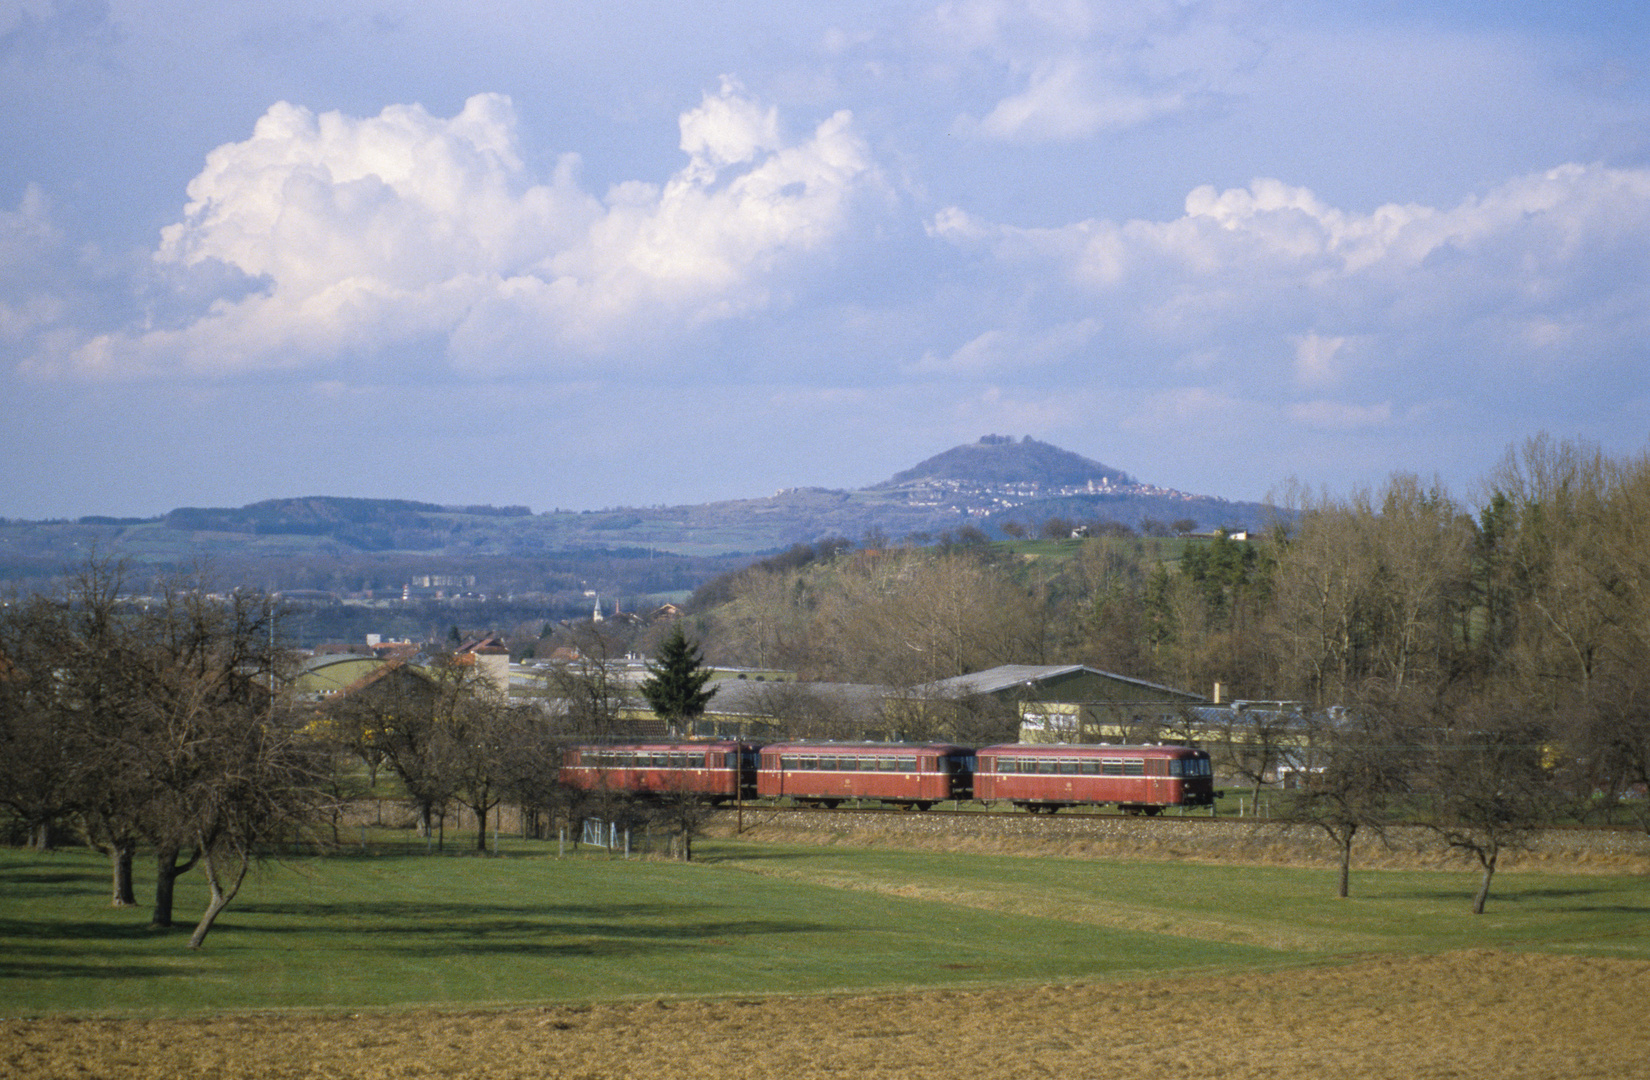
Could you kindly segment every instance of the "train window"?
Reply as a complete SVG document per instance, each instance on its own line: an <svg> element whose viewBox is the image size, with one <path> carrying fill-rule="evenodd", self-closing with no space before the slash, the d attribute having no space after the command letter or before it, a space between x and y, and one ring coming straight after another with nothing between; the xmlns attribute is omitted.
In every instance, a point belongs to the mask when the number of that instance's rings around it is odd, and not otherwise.
<svg viewBox="0 0 1650 1080"><path fill-rule="evenodd" d="M818 759L818 768L823 771L835 771L838 767L838 759L834 757L822 757Z"/></svg>
<svg viewBox="0 0 1650 1080"><path fill-rule="evenodd" d="M1125 763L1120 759L1104 759L1102 765L1102 774L1110 776L1120 776L1125 774L1124 767Z"/></svg>
<svg viewBox="0 0 1650 1080"><path fill-rule="evenodd" d="M1058 763L1058 769L1061 774L1076 774L1078 771L1078 762L1074 760L1066 760Z"/></svg>
<svg viewBox="0 0 1650 1080"><path fill-rule="evenodd" d="M915 757L902 757L895 760L899 770L908 772L917 770L917 761Z"/></svg>
<svg viewBox="0 0 1650 1080"><path fill-rule="evenodd" d="M1099 762L1093 759L1085 759L1080 762L1079 773L1087 775L1096 775L1099 771Z"/></svg>
<svg viewBox="0 0 1650 1080"><path fill-rule="evenodd" d="M1145 763L1143 759L1135 759L1124 762L1124 775L1131 776L1143 776L1145 773Z"/></svg>
<svg viewBox="0 0 1650 1080"><path fill-rule="evenodd" d="M1184 775L1184 768L1185 762L1181 759L1169 759L1169 776L1178 777Z"/></svg>

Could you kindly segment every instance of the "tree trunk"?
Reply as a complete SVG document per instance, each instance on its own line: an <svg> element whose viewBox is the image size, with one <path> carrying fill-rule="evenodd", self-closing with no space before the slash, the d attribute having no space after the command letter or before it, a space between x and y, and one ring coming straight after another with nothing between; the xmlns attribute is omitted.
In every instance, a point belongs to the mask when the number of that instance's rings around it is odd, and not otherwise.
<svg viewBox="0 0 1650 1080"><path fill-rule="evenodd" d="M204 857L204 870L210 887L211 901L192 934L188 944L189 949L199 949L218 916L234 898L247 873L250 862L250 852L242 851L237 854L233 879L226 889L221 879L219 867L209 851Z"/></svg>
<svg viewBox="0 0 1650 1080"><path fill-rule="evenodd" d="M155 902L150 924L151 929L170 928L173 924L172 918L176 880L194 866L200 857L200 852L197 848L185 863L179 864L177 860L180 853L179 845L166 845L156 851L157 874L155 890Z"/></svg>
<svg viewBox="0 0 1650 1080"><path fill-rule="evenodd" d="M1338 898L1349 898L1349 880L1352 844L1355 833L1353 829L1348 829L1341 838L1341 854L1338 885Z"/></svg>
<svg viewBox="0 0 1650 1080"><path fill-rule="evenodd" d="M112 881L112 907L127 907L136 905L132 874L133 863L135 856L135 844L129 841L123 841L112 844L108 850L111 859Z"/></svg>
<svg viewBox="0 0 1650 1080"><path fill-rule="evenodd" d="M1480 887L1475 897L1472 910L1474 915L1483 914L1495 870L1498 852L1492 845L1486 852L1481 852L1479 856L1483 869L1483 874Z"/></svg>

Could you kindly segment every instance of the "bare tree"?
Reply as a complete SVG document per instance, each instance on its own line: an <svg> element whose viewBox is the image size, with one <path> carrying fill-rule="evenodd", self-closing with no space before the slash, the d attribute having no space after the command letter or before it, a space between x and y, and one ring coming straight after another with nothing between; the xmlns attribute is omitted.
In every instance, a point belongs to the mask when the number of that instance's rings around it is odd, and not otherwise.
<svg viewBox="0 0 1650 1080"><path fill-rule="evenodd" d="M376 746L403 784L418 813L422 836L432 836L437 814L443 812L456 791L455 746L442 721L441 688L427 672L405 661L392 660L376 672L371 683L330 704L334 726L353 739Z"/></svg>
<svg viewBox="0 0 1650 1080"><path fill-rule="evenodd" d="M1529 847L1541 828L1553 822L1560 798L1542 759L1547 733L1543 727L1519 716L1505 705L1485 705L1478 711L1428 732L1421 778L1430 806L1427 823L1448 847L1473 857L1482 869L1481 883L1471 906L1474 914L1483 913L1501 854Z"/></svg>
<svg viewBox="0 0 1650 1080"><path fill-rule="evenodd" d="M121 729L111 750L127 755L142 784L138 793L144 801L136 823L156 855L156 893L151 925L171 926L175 881L201 859L219 831L207 822L215 813L235 811L234 776L220 750L230 731L272 723L284 652L278 643L278 606L263 593L239 591L220 596L208 591L201 576L164 583L159 601L142 614L136 629L140 646L131 657L141 683L133 722Z"/></svg>
<svg viewBox="0 0 1650 1080"><path fill-rule="evenodd" d="M651 825L661 828L670 836L673 853L684 861L691 861L693 840L702 833L714 814L715 808L711 800L701 793L683 787L656 792L646 800L645 809L647 820Z"/></svg>
<svg viewBox="0 0 1650 1080"><path fill-rule="evenodd" d="M234 900L253 862L268 843L304 828L316 820L323 795L326 749L303 733L301 721L284 703L271 702L267 708L217 709L202 719L199 751L214 763L213 773L195 794L192 810L193 841L209 886L210 900L190 937L189 948L199 949L221 913Z"/></svg>
<svg viewBox="0 0 1650 1080"><path fill-rule="evenodd" d="M755 696L755 709L768 719L777 737L787 739L832 739L846 741L866 738L866 716L855 714L841 696L826 692L816 685L801 681L788 680L764 683Z"/></svg>
<svg viewBox="0 0 1650 1080"><path fill-rule="evenodd" d="M571 659L556 663L547 672L540 704L552 715L557 716L559 731L571 738L597 741L612 738L616 733L626 694L621 665L610 639L595 626L581 628L574 639L577 655Z"/></svg>
<svg viewBox="0 0 1650 1080"><path fill-rule="evenodd" d="M823 680L910 687L1010 662L1042 662L1045 637L1043 611L1031 595L990 562L970 551L935 552L919 551L863 562L843 569L819 593L810 629L809 658L804 674Z"/></svg>
<svg viewBox="0 0 1650 1080"><path fill-rule="evenodd" d="M577 792L561 781L560 772L564 752L571 740L557 731L552 715L537 702L508 709L501 719L505 721L494 733L498 762L496 776L501 796L516 803L522 816L523 836L540 837L541 817L548 816L553 827L557 820L569 823Z"/></svg>
<svg viewBox="0 0 1650 1080"><path fill-rule="evenodd" d="M1224 767L1250 787L1253 803L1258 814L1261 790L1277 782L1279 768L1285 754L1299 739L1303 730L1302 710L1290 703L1261 703L1247 707L1240 706L1220 711L1212 725L1215 744L1213 753L1218 767Z"/></svg>
<svg viewBox="0 0 1650 1080"><path fill-rule="evenodd" d="M1384 837L1396 802L1408 787L1412 763L1400 736L1381 717L1360 711L1341 715L1320 734L1321 759L1318 764L1305 770L1299 785L1285 796L1284 820L1310 825L1322 830L1338 848L1339 860L1337 895L1343 899L1349 896L1352 854L1355 838L1361 831Z"/></svg>
<svg viewBox="0 0 1650 1080"><path fill-rule="evenodd" d="M65 682L65 663L74 646L67 612L61 605L39 598L0 605L0 806L13 815L35 847L44 850L53 846L53 831L79 806L84 794L85 769L83 737Z"/></svg>

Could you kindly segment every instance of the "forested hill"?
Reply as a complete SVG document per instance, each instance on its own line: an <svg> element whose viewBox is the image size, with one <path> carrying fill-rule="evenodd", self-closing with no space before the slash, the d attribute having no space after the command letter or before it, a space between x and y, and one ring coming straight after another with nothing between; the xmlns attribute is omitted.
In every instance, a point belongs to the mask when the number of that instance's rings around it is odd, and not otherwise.
<svg viewBox="0 0 1650 1080"><path fill-rule="evenodd" d="M958 446L932 457L878 485L873 489L887 489L930 481L954 481L984 486L1036 485L1048 488L1078 487L1090 484L1119 486L1134 483L1123 471L1028 437L1017 442L1010 437L992 435L972 444Z"/></svg>

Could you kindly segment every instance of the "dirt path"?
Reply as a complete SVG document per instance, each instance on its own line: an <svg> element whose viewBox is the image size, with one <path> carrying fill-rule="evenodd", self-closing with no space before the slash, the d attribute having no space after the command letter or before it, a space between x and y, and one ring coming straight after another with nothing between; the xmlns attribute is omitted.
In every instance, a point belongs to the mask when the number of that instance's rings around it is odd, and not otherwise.
<svg viewBox="0 0 1650 1080"><path fill-rule="evenodd" d="M1341 966L1263 975L860 996L650 1002L466 1012L421 1011L359 1015L253 1015L181 1019L0 1021L0 1074L12 1078L171 1078L179 1076L266 1078L557 1078L561 1080L743 1080L833 1078L965 1080L1012 1078L1188 1077L1199 1080L1368 1078L1372 1080L1578 1080L1650 1076L1650 963L1475 951L1436 957L1380 957Z"/></svg>

